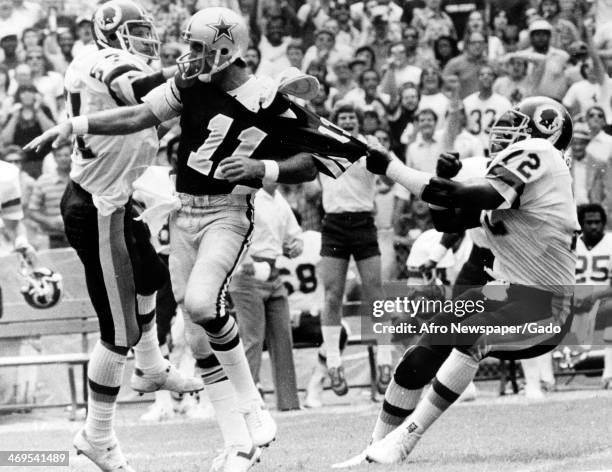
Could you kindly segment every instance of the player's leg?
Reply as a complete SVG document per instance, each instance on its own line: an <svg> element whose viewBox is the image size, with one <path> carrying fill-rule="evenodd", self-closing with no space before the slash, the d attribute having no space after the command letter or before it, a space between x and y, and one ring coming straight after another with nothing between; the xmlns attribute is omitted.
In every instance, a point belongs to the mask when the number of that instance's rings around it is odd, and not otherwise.
<svg viewBox="0 0 612 472"><path fill-rule="evenodd" d="M126 207L125 228L125 242L129 252L137 296L138 315L137 320L141 330L141 335L138 343L134 346L135 366L130 382L133 389L142 393L153 392L161 389L182 393L190 393L199 391L203 389L203 385L200 379L184 377L168 360L164 358L159 346L156 323L156 292L169 282L169 275L168 268L159 257L150 241L151 237L150 232L143 222L133 220L137 215L129 203Z"/></svg>
<svg viewBox="0 0 612 472"><path fill-rule="evenodd" d="M88 410L84 428L78 432L74 440L75 447L103 469L113 463L124 466L126 470L131 470L121 452L114 432L113 425L116 402L122 379L128 350L138 339L139 331L136 319L136 302L134 281L131 272L129 255L125 244L123 223L124 209L120 209L108 216L101 216L92 202L91 195L75 184L70 182L62 199L61 208L67 238L83 263L88 293L100 323L100 337L91 354L88 367Z"/></svg>
<svg viewBox="0 0 612 472"><path fill-rule="evenodd" d="M320 272L325 294L323 310L321 316L321 329L325 348L328 373L331 380L331 388L338 395L344 395L349 391L344 374L339 347L340 343L343 298L350 254L346 253L344 257L330 257L323 254L326 246L323 246L320 264Z"/></svg>
<svg viewBox="0 0 612 472"><path fill-rule="evenodd" d="M187 215L191 213L196 218L194 222L199 230L192 231L198 245L197 253L184 293L184 308L194 322L203 326L209 338L211 347L236 391L240 407L244 414L255 444L260 445L268 445L276 436L276 425L265 408L259 392L254 383L235 321L226 310L226 293L231 276L248 246L253 228L253 216L252 197L243 195L214 197L214 204L209 203L200 207L184 208L180 210Z"/></svg>
<svg viewBox="0 0 612 472"><path fill-rule="evenodd" d="M224 441L224 450L222 454L214 459L211 471L218 470L247 470L259 457L260 451L253 444L244 416L239 412L238 403L234 387L228 379L222 367L213 352L208 341L208 337L202 326L194 323L189 315L184 315L185 336L196 359L196 372L203 380L207 394L215 412L215 416ZM236 468L229 468L232 464Z"/></svg>

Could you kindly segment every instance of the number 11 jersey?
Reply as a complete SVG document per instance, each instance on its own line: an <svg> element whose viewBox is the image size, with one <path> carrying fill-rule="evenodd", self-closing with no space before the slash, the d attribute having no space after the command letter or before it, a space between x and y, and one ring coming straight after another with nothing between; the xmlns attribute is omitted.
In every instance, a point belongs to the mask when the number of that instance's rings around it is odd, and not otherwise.
<svg viewBox="0 0 612 472"><path fill-rule="evenodd" d="M482 212L481 220L489 245L495 256L494 271L508 282L536 287L559 294L569 293L574 283L576 260L575 251L576 235L580 228L577 220L576 207L572 192L570 171L562 155L549 141L542 139L527 139L513 144L497 154L487 169L485 177L504 199L499 208Z"/></svg>

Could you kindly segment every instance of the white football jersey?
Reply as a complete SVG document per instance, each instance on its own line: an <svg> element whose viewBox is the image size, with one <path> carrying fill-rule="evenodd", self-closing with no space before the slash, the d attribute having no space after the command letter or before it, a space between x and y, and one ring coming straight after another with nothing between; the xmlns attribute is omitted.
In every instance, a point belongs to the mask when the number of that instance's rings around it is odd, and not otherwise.
<svg viewBox="0 0 612 472"><path fill-rule="evenodd" d="M153 127L130 135L113 136L91 135L78 136L76 140L70 178L94 196L94 203L101 212L108 214L126 203L132 191L132 182L141 175L154 158L158 148L157 132ZM68 114L72 117L139 103L131 86L134 79L154 72L145 62L138 57L120 49L99 49L87 48L74 59L67 69L64 82L66 93Z"/></svg>
<svg viewBox="0 0 612 472"><path fill-rule="evenodd" d="M19 169L11 163L0 160L0 227L2 227L2 219L13 220L18 220L24 218L21 199L21 190L19 173Z"/></svg>
<svg viewBox="0 0 612 472"><path fill-rule="evenodd" d="M463 181L475 178L480 178L484 177L490 160L483 156L479 156L463 159L461 160L462 166L457 176L452 180ZM482 248L488 248L487 238L482 227L479 227L468 229L467 233L474 244Z"/></svg>
<svg viewBox="0 0 612 472"><path fill-rule="evenodd" d="M506 282L538 287L561 294L566 294L574 283L575 276L576 256L574 252L577 232L581 230L577 219L570 172L562 154L549 141L542 139L528 139L513 144L497 154L487 169L485 177L504 199L499 208L482 212L481 220L490 248L495 256L494 271Z"/></svg>
<svg viewBox="0 0 612 472"><path fill-rule="evenodd" d="M467 118L467 124L466 128L480 139L484 149L488 149L489 141L489 129L501 115L512 107L511 103L508 99L501 95L494 93L486 100L482 100L479 96L479 92L475 92L464 99L464 107Z"/></svg>
<svg viewBox="0 0 612 472"><path fill-rule="evenodd" d="M577 239L576 252L577 259L576 268L576 284L597 285L610 285L612 270L612 233L606 233L600 242L589 250L580 237Z"/></svg>
<svg viewBox="0 0 612 472"><path fill-rule="evenodd" d="M314 231L306 231L301 234L304 244L302 255L292 259L283 256L276 259L276 266L280 272L280 276L288 291L289 306L291 314L298 314L302 312L307 312L314 316L318 316L323 308L324 296L323 284L317 275L317 267L320 260L321 233Z"/></svg>

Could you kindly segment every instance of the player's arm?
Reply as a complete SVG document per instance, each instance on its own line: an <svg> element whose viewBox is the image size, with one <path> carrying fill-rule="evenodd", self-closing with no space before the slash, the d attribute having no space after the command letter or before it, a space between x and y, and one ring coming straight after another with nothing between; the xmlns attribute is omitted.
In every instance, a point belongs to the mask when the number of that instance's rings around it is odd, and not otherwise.
<svg viewBox="0 0 612 472"><path fill-rule="evenodd" d="M281 161L263 160L256 160L252 158L233 156L223 160L219 166L221 170L223 178L233 183L246 180L257 179L274 181L288 184L305 182L314 180L318 172L314 161L311 154L307 153L299 153Z"/></svg>

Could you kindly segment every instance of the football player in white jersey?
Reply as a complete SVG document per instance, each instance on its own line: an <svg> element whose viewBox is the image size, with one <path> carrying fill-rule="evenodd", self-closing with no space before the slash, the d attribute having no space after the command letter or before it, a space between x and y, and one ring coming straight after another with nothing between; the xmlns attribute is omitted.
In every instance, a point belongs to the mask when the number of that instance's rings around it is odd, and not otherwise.
<svg viewBox="0 0 612 472"><path fill-rule="evenodd" d="M83 263L88 291L99 320L101 335L92 352L88 372L88 412L84 427L74 437L74 446L104 471L132 471L122 453L113 428L114 411L128 352L132 347L135 354L135 369L130 381L132 388L142 393L165 389L183 393L203 390L202 379L185 377L163 357L158 345L155 326L156 291L169 280L168 271L151 245L148 230L141 221L134 221L135 211L131 204L132 182L155 160L158 144L157 131L153 126L128 136L94 136L81 132L75 141L70 181L62 199L61 208L67 238ZM147 63L158 58L159 42L151 20L139 5L130 0L114 0L100 5L93 15L93 33L97 47L86 48L69 66L65 76L67 109L72 118L93 111L108 110L141 102L143 96L174 73L174 68L155 72Z"/></svg>
<svg viewBox="0 0 612 472"><path fill-rule="evenodd" d="M491 127L502 114L511 108L511 102L500 94L494 93L492 87L496 77L494 69L488 65L483 65L478 72L479 90L468 96L463 100L464 107L468 122L466 127L471 133L479 138L484 149L488 149L488 134Z"/></svg>
<svg viewBox="0 0 612 472"><path fill-rule="evenodd" d="M385 397L388 407L381 411L374 429L371 445L359 456L339 466L347 466L362 460L380 463L399 463L406 459L424 433L445 410L456 401L475 376L480 361L487 356L519 359L539 355L552 350L561 340L571 323L570 299L573 293L576 233L580 229L576 217L569 164L562 155L571 142L572 122L566 109L556 101L545 97L530 97L502 115L491 129L490 140L491 162L484 177L462 182L448 180L456 175L461 166L457 156L450 154L441 157L448 165L438 176L408 168L373 141L368 161L370 170L387 176L430 204L434 224L439 231L455 232L482 225L495 260L493 270L504 285L490 285L468 290L455 299L453 303L481 303L482 307L460 317L452 313L438 313L430 321L447 327L447 333L431 332L422 336L417 345L407 351L397 367ZM422 389L431 381L432 385L420 401Z"/></svg>
<svg viewBox="0 0 612 472"><path fill-rule="evenodd" d="M604 329L604 370L602 376L602 386L607 389L612 387L612 329L610 325L612 319L610 300L612 296L612 233L605 232L607 216L602 206L598 204L586 204L578 206L578 219L582 229L582 234L577 241L576 253L577 257L576 274L576 281L577 287L575 296L576 310L576 322L582 317L588 317L585 321L589 328L587 332L589 339L594 335L594 331Z"/></svg>

